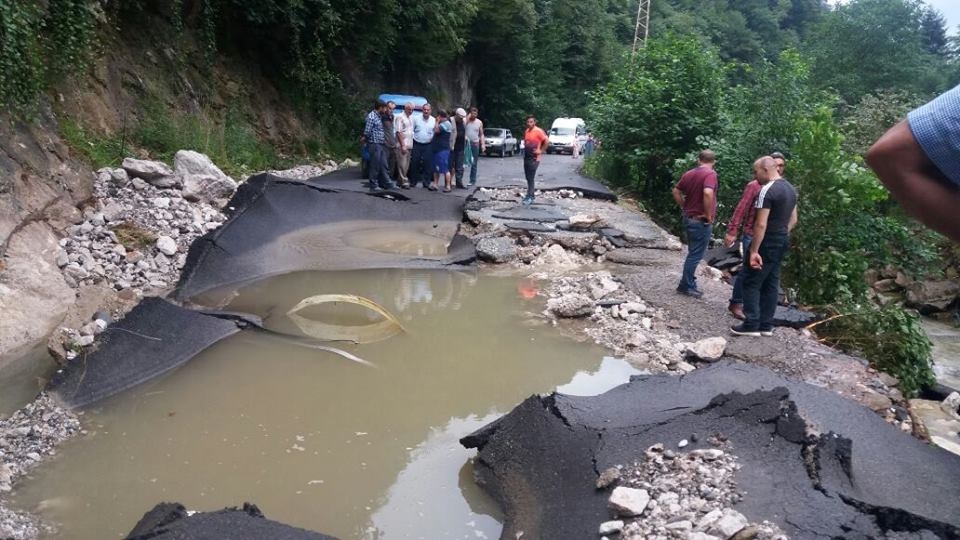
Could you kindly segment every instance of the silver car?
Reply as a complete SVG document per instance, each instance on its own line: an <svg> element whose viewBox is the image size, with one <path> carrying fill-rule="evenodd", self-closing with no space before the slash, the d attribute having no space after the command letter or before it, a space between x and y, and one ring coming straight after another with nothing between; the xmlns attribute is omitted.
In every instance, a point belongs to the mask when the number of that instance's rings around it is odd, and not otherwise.
<svg viewBox="0 0 960 540"><path fill-rule="evenodd" d="M503 157L508 155L513 156L519 149L518 142L509 129L501 128L485 128L484 135L486 146L486 155L490 156L495 154Z"/></svg>

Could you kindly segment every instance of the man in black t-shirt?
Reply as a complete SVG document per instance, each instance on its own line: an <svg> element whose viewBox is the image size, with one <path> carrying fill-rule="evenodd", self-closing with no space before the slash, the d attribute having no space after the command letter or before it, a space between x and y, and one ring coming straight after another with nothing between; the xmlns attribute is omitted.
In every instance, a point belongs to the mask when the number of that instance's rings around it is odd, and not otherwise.
<svg viewBox="0 0 960 540"><path fill-rule="evenodd" d="M770 336L774 332L772 323L778 300L780 268L789 246L789 235L797 222L797 193L793 186L779 175L776 161L768 155L754 162L754 173L762 187L756 201L756 213L753 238L750 245L749 256L742 271L746 272L743 285L743 308L746 319L742 324L730 328L733 335L750 336Z"/></svg>

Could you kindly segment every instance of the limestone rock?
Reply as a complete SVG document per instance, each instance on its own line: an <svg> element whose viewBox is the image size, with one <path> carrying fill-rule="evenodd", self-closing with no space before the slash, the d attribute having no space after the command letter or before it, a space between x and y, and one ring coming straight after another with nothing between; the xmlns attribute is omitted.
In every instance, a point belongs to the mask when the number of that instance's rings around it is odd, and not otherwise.
<svg viewBox="0 0 960 540"><path fill-rule="evenodd" d="M629 517L641 515L649 503L650 499L648 492L642 489L632 488L620 486L614 489L608 501L608 506L615 511L618 515Z"/></svg>
<svg viewBox="0 0 960 540"><path fill-rule="evenodd" d="M547 309L559 317L568 318L584 317L592 314L594 310L594 304L593 300L582 294L573 293L556 298L549 299L547 303Z"/></svg>
<svg viewBox="0 0 960 540"><path fill-rule="evenodd" d="M695 358L703 361L712 362L719 360L723 356L727 342L725 338L721 337L713 337L701 340L689 346L686 352L687 356Z"/></svg>
<svg viewBox="0 0 960 540"><path fill-rule="evenodd" d="M621 471L615 467L610 467L602 472L597 479L596 486L597 489L604 489L617 482L621 476Z"/></svg>
<svg viewBox="0 0 960 540"><path fill-rule="evenodd" d="M495 263L504 263L516 259L517 255L517 248L514 242L509 238L495 237L482 239L476 244L477 255L482 260Z"/></svg>
<svg viewBox="0 0 960 540"><path fill-rule="evenodd" d="M127 157L123 160L122 167L130 177L143 179L156 186L161 187L158 182L163 183L174 175L174 171L168 166L162 162L136 159Z"/></svg>
<svg viewBox="0 0 960 540"><path fill-rule="evenodd" d="M600 299L619 290L620 288L620 283L612 279L609 273L599 273L597 277L598 279L589 283L589 288L591 296L595 299Z"/></svg>
<svg viewBox="0 0 960 540"><path fill-rule="evenodd" d="M600 222L600 217L594 214L577 214L567 218L571 228L576 229L588 229L599 222Z"/></svg>
<svg viewBox="0 0 960 540"><path fill-rule="evenodd" d="M210 202L230 197L237 190L237 183L214 164L206 155L190 150L179 150L174 158L174 171L181 178L183 187L182 195L186 200Z"/></svg>
<svg viewBox="0 0 960 540"><path fill-rule="evenodd" d="M722 516L707 529L707 533L715 535L721 538L730 538L748 525L748 521L743 515L736 511L728 508L724 510Z"/></svg>
<svg viewBox="0 0 960 540"><path fill-rule="evenodd" d="M960 420L960 393L956 392L952 392L940 405L942 410L949 415L959 420Z"/></svg>
<svg viewBox="0 0 960 540"><path fill-rule="evenodd" d="M619 534L623 530L624 526L624 522L621 520L613 520L605 522L600 525L598 533L601 535Z"/></svg>
<svg viewBox="0 0 960 540"><path fill-rule="evenodd" d="M168 236L162 235L157 239L156 244L157 249L162 253L168 256L173 256L177 251L177 244L175 240Z"/></svg>
<svg viewBox="0 0 960 540"><path fill-rule="evenodd" d="M944 310L952 304L960 293L960 283L951 280L915 282L907 289L907 304L918 309L923 313L928 314Z"/></svg>

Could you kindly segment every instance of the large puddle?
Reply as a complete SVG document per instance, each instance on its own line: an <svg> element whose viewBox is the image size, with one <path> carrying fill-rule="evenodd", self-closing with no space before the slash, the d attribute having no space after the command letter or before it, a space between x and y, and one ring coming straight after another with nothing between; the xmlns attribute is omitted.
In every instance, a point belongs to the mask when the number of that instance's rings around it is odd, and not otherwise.
<svg viewBox="0 0 960 540"><path fill-rule="evenodd" d="M461 448L456 440L516 406L529 395L555 390L584 395L599 393L626 381L634 370L621 361L604 357L602 348L563 337L535 314L543 304L529 297L529 280L453 272L396 270L289 274L248 286L232 299L228 308L260 314L267 327L294 334L299 330L284 314L303 298L322 293L355 293L375 300L401 318L407 333L376 343L343 347L376 366L372 368L262 332L245 332L222 341L175 372L111 400L83 415L88 434L70 443L19 486L14 503L61 525L60 538L117 538L128 532L144 512L160 501L180 501L190 509L209 510L255 501L269 518L349 539L418 538L498 538L501 529L495 504L472 481L471 451ZM361 323L366 314L347 310L340 322Z"/></svg>

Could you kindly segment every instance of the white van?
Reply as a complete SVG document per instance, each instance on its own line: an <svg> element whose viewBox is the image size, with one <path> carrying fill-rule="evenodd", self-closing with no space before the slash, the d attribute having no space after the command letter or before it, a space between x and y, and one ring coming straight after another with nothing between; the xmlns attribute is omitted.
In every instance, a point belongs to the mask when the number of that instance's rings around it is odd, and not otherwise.
<svg viewBox="0 0 960 540"><path fill-rule="evenodd" d="M554 120L548 134L549 140L549 144L547 148L547 153L573 153L574 145L580 137L586 135L585 123L582 118L574 118L562 117Z"/></svg>

